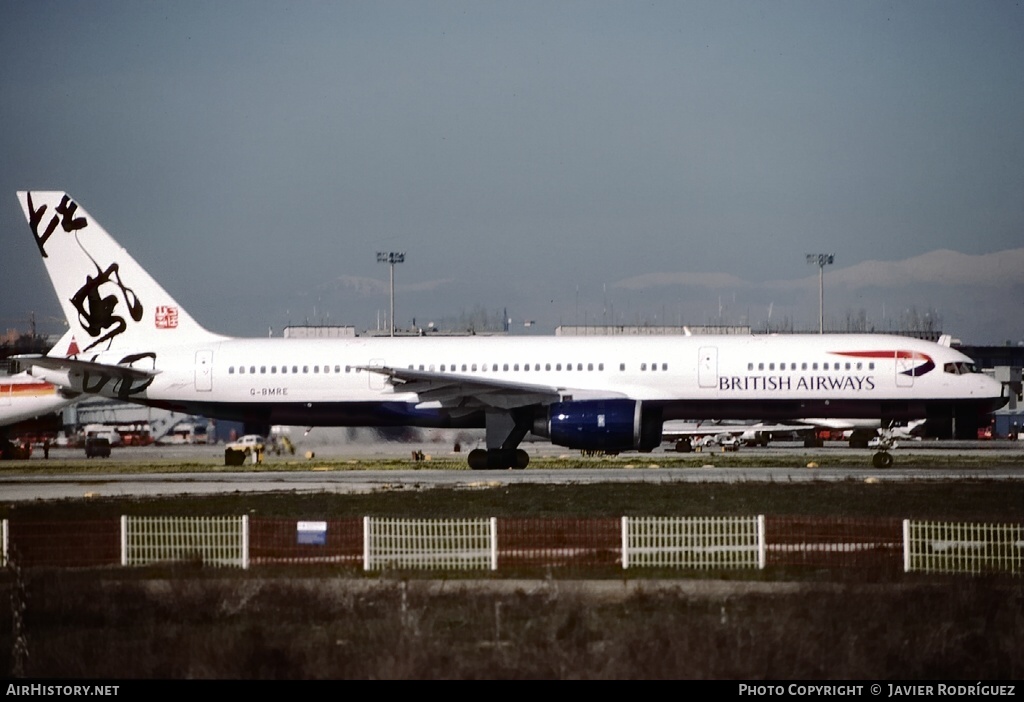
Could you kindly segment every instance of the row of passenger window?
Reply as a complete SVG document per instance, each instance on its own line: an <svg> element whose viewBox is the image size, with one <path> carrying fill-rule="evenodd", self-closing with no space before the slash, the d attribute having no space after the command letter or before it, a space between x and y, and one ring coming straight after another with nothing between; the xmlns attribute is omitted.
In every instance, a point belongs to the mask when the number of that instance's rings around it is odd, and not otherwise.
<svg viewBox="0 0 1024 702"><path fill-rule="evenodd" d="M254 366L229 366L228 374L250 374L294 374L323 373L328 374L332 372L332 366L328 364L308 366L288 365ZM605 363L578 363L574 364L570 363L545 363L542 368L546 371L574 371L595 371L604 371ZM439 372L499 372L499 364L440 364ZM501 364L501 371L541 371L542 364L538 363L510 364ZM659 371L659 363L640 363L640 371ZM435 371L435 365L419 364L418 370ZM362 369L347 364L344 368L345 373L358 372ZM339 365L333 365L333 373L341 373L343 368ZM660 363L660 371L668 371L668 363ZM619 363L619 371L626 371L626 363ZM417 367L409 364L408 369L412 370Z"/></svg>
<svg viewBox="0 0 1024 702"><path fill-rule="evenodd" d="M237 374L285 374L332 373L332 367L329 363L322 365L284 366L237 366ZM820 370L818 362L782 363L747 362L747 371L773 371ZM439 372L499 372L499 364L440 364ZM585 371L594 371L595 363L565 363L545 363L542 368L546 371ZM820 366L823 371L853 370L862 371L866 365L862 362L822 362ZM540 371L542 367L541 363L507 364L501 364L501 371ZM640 363L640 371L668 371L668 363ZM418 370L435 371L435 365L419 364ZM349 373L360 369L346 364L344 372ZM342 367L336 363L333 367L333 373L342 373ZM867 370L875 370L875 362L867 362ZM948 372L969 372L955 368L944 368ZM236 374L236 366L229 366L228 374ZM595 366L598 371L604 371L604 363L599 363ZM626 363L619 363L619 371L626 371ZM408 365L409 370L417 368L413 365Z"/></svg>
<svg viewBox="0 0 1024 702"><path fill-rule="evenodd" d="M306 365L300 366L294 365L290 367L286 365L279 366L275 365L269 366L237 366L237 374L267 374L269 370L269 374L307 374L311 372L317 374L322 373L331 373L331 366L327 364L322 366L318 365L310 366ZM341 373L341 365L333 365L333 373ZM228 371L229 374L236 374L236 366L229 366ZM349 372L350 366L345 366L345 372Z"/></svg>
<svg viewBox="0 0 1024 702"><path fill-rule="evenodd" d="M499 372L499 364L464 364L441 364L437 369L441 372L485 372L489 370L493 372ZM500 371L541 371L542 364L538 363L513 364L503 363ZM591 371L595 370L595 363L576 363L575 370L580 371L586 370ZM563 364L559 363L553 364L547 363L542 366L545 371L557 370L563 371ZM436 366L432 364L428 365L420 364L417 370L435 371ZM574 363L568 363L564 365L564 371L574 371ZM596 366L598 371L604 371L604 364L599 362ZM407 369L413 370L418 367L410 364Z"/></svg>
<svg viewBox="0 0 1024 702"><path fill-rule="evenodd" d="M766 363L760 362L756 364L756 370L761 371L767 370L772 371L776 370L777 365L779 370L784 371L788 370L793 371L799 370L804 371L810 370L815 371L819 370L819 363L815 362L789 363L785 362L777 363ZM831 370L835 371L842 370L864 370L864 362L823 362L820 369L826 371ZM875 370L875 362L867 362L867 370ZM748 371L755 371L755 363L749 361L748 366Z"/></svg>
<svg viewBox="0 0 1024 702"><path fill-rule="evenodd" d="M499 372L499 364L460 364L442 364L438 367L440 372L467 372L486 371ZM542 368L546 371L574 371L595 371L595 363L579 363L575 364L569 363L564 364L560 363L545 363ZM501 364L501 372L531 371L531 364L506 364ZM420 364L417 369L421 370L434 371L436 366ZM543 365L535 362L532 366L532 371L540 371ZM596 371L605 371L605 363L596 363ZM649 367L650 371L657 371L659 363L651 363ZM648 371L648 363L640 363L640 371ZM619 363L619 371L626 371L626 363ZM661 370L668 371L668 363L661 363ZM409 370L415 369L415 365L408 365Z"/></svg>

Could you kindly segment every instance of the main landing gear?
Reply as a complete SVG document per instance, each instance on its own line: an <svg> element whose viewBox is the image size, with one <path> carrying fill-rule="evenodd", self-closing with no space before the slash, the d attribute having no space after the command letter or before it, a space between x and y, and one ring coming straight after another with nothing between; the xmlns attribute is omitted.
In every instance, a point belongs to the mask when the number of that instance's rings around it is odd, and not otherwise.
<svg viewBox="0 0 1024 702"><path fill-rule="evenodd" d="M519 449L498 449L473 449L468 456L468 463L470 468L474 470L517 469L525 469L529 462L529 456L525 450Z"/></svg>
<svg viewBox="0 0 1024 702"><path fill-rule="evenodd" d="M509 411L488 409L485 414L486 438L486 449L475 449L468 454L468 466L474 470L525 469L529 462L529 456L526 451L516 448L532 426L532 414L526 408Z"/></svg>

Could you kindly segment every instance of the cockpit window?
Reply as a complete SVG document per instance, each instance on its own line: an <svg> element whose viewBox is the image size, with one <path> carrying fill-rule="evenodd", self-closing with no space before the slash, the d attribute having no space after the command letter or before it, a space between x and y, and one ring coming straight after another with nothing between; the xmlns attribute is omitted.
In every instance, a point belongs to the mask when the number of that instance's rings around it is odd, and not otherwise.
<svg viewBox="0 0 1024 702"><path fill-rule="evenodd" d="M944 372L956 375L963 375L980 372L973 362L946 362L943 367Z"/></svg>

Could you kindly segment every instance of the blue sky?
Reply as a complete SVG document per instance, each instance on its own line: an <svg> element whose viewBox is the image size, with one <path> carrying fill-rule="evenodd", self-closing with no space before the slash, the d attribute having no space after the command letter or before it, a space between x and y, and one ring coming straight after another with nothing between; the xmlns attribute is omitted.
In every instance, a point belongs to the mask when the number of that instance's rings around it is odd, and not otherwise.
<svg viewBox="0 0 1024 702"><path fill-rule="evenodd" d="M825 273L825 324L841 328L853 317L884 331L927 313L968 344L1024 340L1024 5L1013 2L104 2L0 2L0 235L3 247L0 329L25 326L32 311L43 330L60 331L59 308L14 195L17 189L63 189L70 193L205 325L224 334L257 335L307 321L373 327L388 308L388 271L374 256L378 250L407 252L396 272L398 324L454 323L475 309L538 322L533 332L584 322L784 325L817 329L817 269L806 264L805 253L836 253Z"/></svg>

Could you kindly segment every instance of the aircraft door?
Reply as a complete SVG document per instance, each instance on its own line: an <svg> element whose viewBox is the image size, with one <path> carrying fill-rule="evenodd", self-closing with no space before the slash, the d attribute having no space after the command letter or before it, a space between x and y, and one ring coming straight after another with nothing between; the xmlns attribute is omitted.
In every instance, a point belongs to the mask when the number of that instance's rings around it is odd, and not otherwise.
<svg viewBox="0 0 1024 702"><path fill-rule="evenodd" d="M375 372L368 372L368 376L369 388L372 390L385 390L386 376ZM381 367L386 365L384 359L378 358L374 358L369 361L368 366Z"/></svg>
<svg viewBox="0 0 1024 702"><path fill-rule="evenodd" d="M201 350L196 352L195 381L195 389L200 392L207 392L212 391L212 350Z"/></svg>
<svg viewBox="0 0 1024 702"><path fill-rule="evenodd" d="M901 354L897 351L895 366L896 370L896 374L895 378L897 387L902 387L909 388L914 386L914 369L918 362L914 358L910 357L912 354Z"/></svg>
<svg viewBox="0 0 1024 702"><path fill-rule="evenodd" d="M717 347L700 347L699 351L698 368L698 380L700 388L712 388L717 387L718 383L717 364Z"/></svg>

